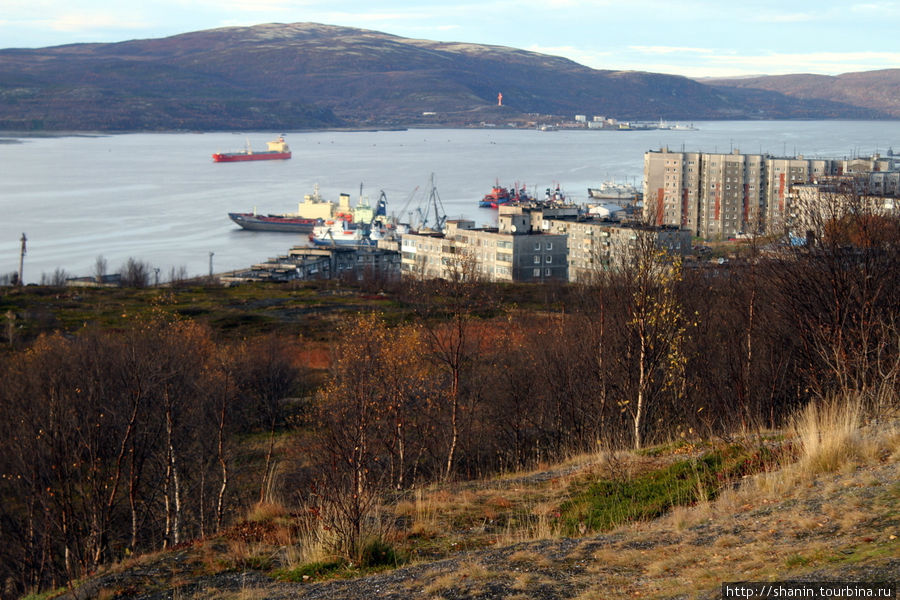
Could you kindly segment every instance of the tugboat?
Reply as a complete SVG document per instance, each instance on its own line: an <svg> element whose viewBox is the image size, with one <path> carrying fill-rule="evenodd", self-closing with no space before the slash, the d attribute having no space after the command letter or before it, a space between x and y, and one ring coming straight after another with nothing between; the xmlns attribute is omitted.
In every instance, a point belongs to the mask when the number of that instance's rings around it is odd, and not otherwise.
<svg viewBox="0 0 900 600"><path fill-rule="evenodd" d="M282 134L276 140L268 142L266 151L256 152L253 151L248 140L245 150L231 153L215 153L211 156L214 162L230 162L291 159L292 153Z"/></svg>
<svg viewBox="0 0 900 600"><path fill-rule="evenodd" d="M499 186L499 181L497 181L490 192L484 196L482 200L479 203L479 207L484 208L496 208L501 204L509 203L510 197L507 189Z"/></svg>
<svg viewBox="0 0 900 600"><path fill-rule="evenodd" d="M484 208L491 208L495 209L502 205L513 203L525 203L532 202L533 198L528 195L524 186L519 187L518 185L508 189L500 186L498 181L490 192L484 196L479 203L479 207Z"/></svg>

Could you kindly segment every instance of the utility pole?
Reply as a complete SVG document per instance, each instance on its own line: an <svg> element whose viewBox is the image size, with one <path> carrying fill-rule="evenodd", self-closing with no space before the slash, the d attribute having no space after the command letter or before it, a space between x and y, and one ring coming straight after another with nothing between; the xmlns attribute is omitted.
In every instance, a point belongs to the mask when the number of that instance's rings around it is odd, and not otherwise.
<svg viewBox="0 0 900 600"><path fill-rule="evenodd" d="M27 239L25 233L23 232L20 240L21 244L20 257L18 275L18 283L20 286L24 286L23 273L24 261L24 257L26 253L26 243Z"/></svg>

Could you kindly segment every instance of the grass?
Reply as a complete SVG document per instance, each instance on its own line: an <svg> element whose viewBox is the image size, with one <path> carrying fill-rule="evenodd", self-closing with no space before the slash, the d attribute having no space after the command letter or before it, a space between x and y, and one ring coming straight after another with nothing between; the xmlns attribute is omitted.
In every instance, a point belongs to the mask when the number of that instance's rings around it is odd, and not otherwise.
<svg viewBox="0 0 900 600"><path fill-rule="evenodd" d="M582 535L589 531L607 530L627 521L652 519L661 515L673 506L693 503L699 500L701 495L714 484L715 474L721 470L722 459L719 454L710 454L696 461L690 460L679 461L667 467L629 479L602 479L589 484L561 507L562 518L566 532L570 535Z"/></svg>
<svg viewBox="0 0 900 600"><path fill-rule="evenodd" d="M360 565L330 555L328 533L303 511L268 502L249 508L245 522L217 554L232 557L214 568L256 568L283 582L305 582L352 578L439 558L458 557L455 566L418 566L420 574L398 583L412 597L473 596L505 585L509 597L575 587L579 598L639 596L649 598L692 597L700 590L715 589L722 581L779 579L832 569L882 564L898 555L900 486L894 465L900 458L900 437L895 426L883 426L876 434L860 428L859 413L822 404L800 413L782 439L752 437L740 444L670 444L639 453L605 453L575 457L559 465L545 465L543 473L509 473L485 480L417 488L379 507L379 517L392 526L385 536L369 540ZM461 551L515 545L503 553L461 555ZM554 539L585 534L579 541ZM603 529L604 535L586 535Z"/></svg>
<svg viewBox="0 0 900 600"><path fill-rule="evenodd" d="M625 477L603 478L583 483L578 491L560 507L562 529L568 535L583 535L588 532L608 530L628 522L654 519L677 507L704 503L716 498L729 482L767 468L775 459L775 453L765 447L753 448L732 445L690 459L677 461L663 467ZM651 452L643 456L659 456Z"/></svg>
<svg viewBox="0 0 900 600"><path fill-rule="evenodd" d="M300 583L305 582L311 579L317 579L332 576L342 569L346 567L347 563L342 559L335 559L327 561L320 561L307 563L291 568L282 568L272 571L272 576L281 581L295 582Z"/></svg>
<svg viewBox="0 0 900 600"><path fill-rule="evenodd" d="M862 458L865 448L859 434L862 408L858 400L854 398L833 398L826 401L809 403L803 410L794 417L789 428L794 437L798 440L801 450L797 464L810 475L835 471Z"/></svg>
<svg viewBox="0 0 900 600"><path fill-rule="evenodd" d="M198 287L127 289L115 288L59 288L38 286L14 287L0 287L0 317L10 311L16 314L16 337L23 343L41 334L55 331L74 332L88 324L94 324L104 328L123 328L134 320L157 311L206 323L223 336L238 338L273 331L301 335L310 340L327 340L341 314L371 309L404 315L408 311L393 299L375 296L353 288L340 288L333 282L305 282L292 285L253 284L231 287ZM5 327L5 318L0 321Z"/></svg>

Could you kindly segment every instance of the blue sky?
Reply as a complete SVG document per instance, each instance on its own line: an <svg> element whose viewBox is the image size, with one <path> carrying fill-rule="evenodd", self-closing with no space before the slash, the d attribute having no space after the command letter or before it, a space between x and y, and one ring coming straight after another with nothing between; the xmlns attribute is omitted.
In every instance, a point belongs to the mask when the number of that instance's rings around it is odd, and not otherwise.
<svg viewBox="0 0 900 600"><path fill-rule="evenodd" d="M225 26L308 21L378 30L406 37L510 46L562 56L599 69L636 70L686 75L691 77L797 73L829 74L900 67L900 1L802 1L608 0L589 1L565 0L461 0L456 2L392 0L367 1L271 0L0 0L0 48L38 47L81 42L109 42L160 37Z"/></svg>

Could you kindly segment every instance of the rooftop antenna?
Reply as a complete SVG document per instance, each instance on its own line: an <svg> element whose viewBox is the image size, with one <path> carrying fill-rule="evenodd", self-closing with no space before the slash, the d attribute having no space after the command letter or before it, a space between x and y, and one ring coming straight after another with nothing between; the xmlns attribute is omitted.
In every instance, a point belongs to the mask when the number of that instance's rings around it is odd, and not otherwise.
<svg viewBox="0 0 900 600"><path fill-rule="evenodd" d="M18 275L18 283L20 286L24 285L23 275L24 257L26 253L26 240L27 242L26 234L23 232L20 239L21 243L20 257Z"/></svg>

